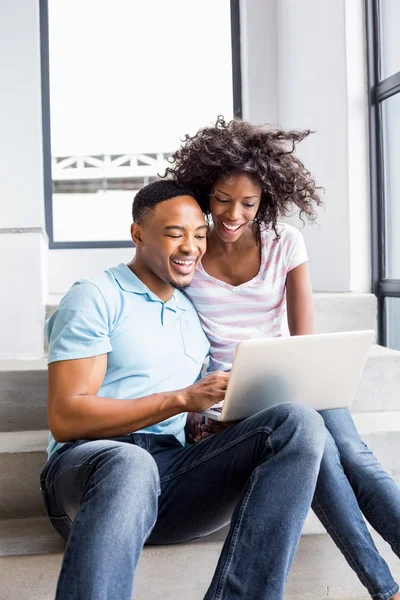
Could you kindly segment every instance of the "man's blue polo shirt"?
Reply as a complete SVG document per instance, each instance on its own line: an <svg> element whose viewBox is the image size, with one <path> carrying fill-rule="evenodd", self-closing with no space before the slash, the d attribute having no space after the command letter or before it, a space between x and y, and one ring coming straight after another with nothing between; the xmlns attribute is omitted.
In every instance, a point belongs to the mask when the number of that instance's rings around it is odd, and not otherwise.
<svg viewBox="0 0 400 600"><path fill-rule="evenodd" d="M45 325L49 346L48 362L91 357L107 353L107 371L97 396L120 399L129 399L143 397L154 393L178 390L193 384L200 374L203 362L209 350L209 343L202 329L196 312L190 300L176 289L169 301L164 302L147 288L126 265L122 264L95 277L82 279L73 285ZM185 442L184 430L187 414L182 413L142 430L157 434L173 434L183 445ZM56 442L50 433L48 451L49 456L64 444Z"/></svg>

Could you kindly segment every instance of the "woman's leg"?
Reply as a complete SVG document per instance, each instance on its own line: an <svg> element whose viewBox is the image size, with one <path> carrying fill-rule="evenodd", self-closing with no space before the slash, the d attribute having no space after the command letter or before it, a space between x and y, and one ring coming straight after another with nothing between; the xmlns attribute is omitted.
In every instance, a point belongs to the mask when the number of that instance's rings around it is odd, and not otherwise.
<svg viewBox="0 0 400 600"><path fill-rule="evenodd" d="M361 439L350 414L347 409L321 411L326 427L332 436L338 449L343 468L356 496L362 512L373 527L392 548L395 554L400 558L400 489L393 479L385 472L375 456Z"/></svg>
<svg viewBox="0 0 400 600"><path fill-rule="evenodd" d="M322 460L314 498L312 508L346 559L374 600L389 600L400 590L392 576L386 563L379 554L364 521L358 505L357 499L347 478L342 466L338 449L331 435L327 430L325 451Z"/></svg>

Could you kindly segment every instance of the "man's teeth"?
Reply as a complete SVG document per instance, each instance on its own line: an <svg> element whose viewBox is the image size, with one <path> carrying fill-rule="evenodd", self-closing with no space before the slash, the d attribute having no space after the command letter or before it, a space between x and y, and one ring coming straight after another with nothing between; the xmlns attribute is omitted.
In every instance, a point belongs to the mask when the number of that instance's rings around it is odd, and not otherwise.
<svg viewBox="0 0 400 600"><path fill-rule="evenodd" d="M223 222L224 227L225 227L230 230L234 231L238 229L241 226L239 225L235 226L229 225Z"/></svg>
<svg viewBox="0 0 400 600"><path fill-rule="evenodd" d="M172 262L182 265L187 266L191 266L196 261L190 261L176 260L176 259Z"/></svg>

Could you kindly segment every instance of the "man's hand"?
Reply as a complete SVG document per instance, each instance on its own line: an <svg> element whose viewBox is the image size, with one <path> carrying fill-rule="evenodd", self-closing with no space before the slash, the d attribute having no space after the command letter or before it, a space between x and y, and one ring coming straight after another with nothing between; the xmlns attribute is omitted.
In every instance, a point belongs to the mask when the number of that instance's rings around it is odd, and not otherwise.
<svg viewBox="0 0 400 600"><path fill-rule="evenodd" d="M221 371L217 371L208 375L195 384L184 389L182 393L187 412L196 413L211 407L211 406L224 400L229 378L229 374Z"/></svg>

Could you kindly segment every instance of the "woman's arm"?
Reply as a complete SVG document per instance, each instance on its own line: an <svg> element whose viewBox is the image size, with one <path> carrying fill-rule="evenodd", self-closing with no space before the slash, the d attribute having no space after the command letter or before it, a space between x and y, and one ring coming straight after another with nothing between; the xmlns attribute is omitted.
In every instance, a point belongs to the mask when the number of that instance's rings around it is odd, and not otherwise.
<svg viewBox="0 0 400 600"><path fill-rule="evenodd" d="M314 311L313 294L308 266L308 261L291 270L287 275L286 282L286 291L287 313L290 336L314 334Z"/></svg>

